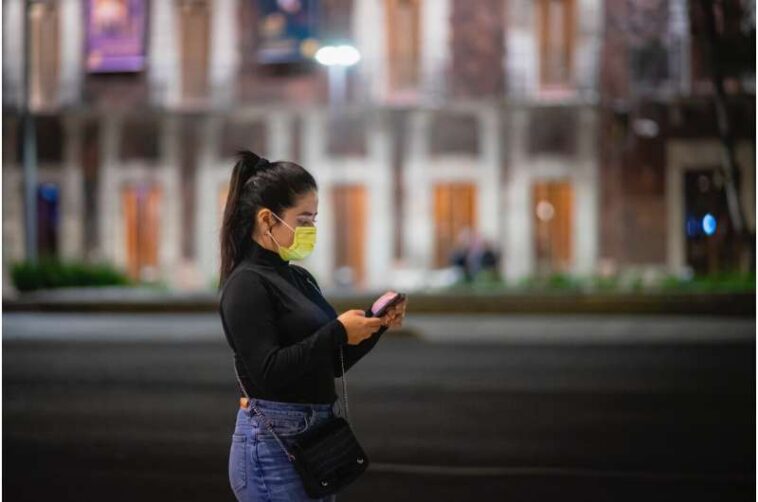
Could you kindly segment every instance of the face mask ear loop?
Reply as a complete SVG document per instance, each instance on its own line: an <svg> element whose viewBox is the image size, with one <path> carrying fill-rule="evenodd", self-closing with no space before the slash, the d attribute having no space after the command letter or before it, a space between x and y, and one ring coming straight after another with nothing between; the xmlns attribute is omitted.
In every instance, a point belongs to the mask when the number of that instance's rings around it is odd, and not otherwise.
<svg viewBox="0 0 758 502"><path fill-rule="evenodd" d="M294 233L295 233L295 230L283 220L276 215L276 214L272 212L272 216L273 215L281 222L286 226Z"/></svg>
<svg viewBox="0 0 758 502"><path fill-rule="evenodd" d="M272 215L274 216L286 226L294 233L295 233L294 229L288 225L285 221L280 218L272 211ZM272 238L277 245L278 249L282 247L275 238L270 230L267 230L268 235Z"/></svg>

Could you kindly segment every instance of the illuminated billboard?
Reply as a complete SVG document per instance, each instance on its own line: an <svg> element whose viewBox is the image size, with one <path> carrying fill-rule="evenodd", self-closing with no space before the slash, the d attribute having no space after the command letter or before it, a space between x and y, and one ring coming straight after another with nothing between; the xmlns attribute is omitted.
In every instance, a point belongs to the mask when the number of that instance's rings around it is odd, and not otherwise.
<svg viewBox="0 0 758 502"><path fill-rule="evenodd" d="M93 73L118 72L135 72L142 71L145 65L146 27L146 0L87 0L85 4L86 36L86 70Z"/></svg>

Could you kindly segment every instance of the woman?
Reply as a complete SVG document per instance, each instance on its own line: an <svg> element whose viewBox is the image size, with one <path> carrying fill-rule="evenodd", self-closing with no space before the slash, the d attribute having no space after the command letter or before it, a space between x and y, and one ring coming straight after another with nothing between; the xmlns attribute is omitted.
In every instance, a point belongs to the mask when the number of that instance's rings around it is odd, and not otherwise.
<svg viewBox="0 0 758 502"><path fill-rule="evenodd" d="M241 388L240 406L230 448L229 481L238 501L291 501L310 500L294 467L264 421L253 412L252 404L266 417L281 440L304 431L333 416L338 402L333 379L343 373L338 348L343 348L345 372L372 349L384 331L402 324L406 300L379 318L366 318L364 310L352 309L338 315L321 293L317 281L306 269L290 262L307 257L315 245L318 198L316 181L303 167L291 162L270 162L248 151L243 151L233 169L221 232L220 298L219 310L225 335L234 355L234 362ZM323 500L336 500L334 495Z"/></svg>

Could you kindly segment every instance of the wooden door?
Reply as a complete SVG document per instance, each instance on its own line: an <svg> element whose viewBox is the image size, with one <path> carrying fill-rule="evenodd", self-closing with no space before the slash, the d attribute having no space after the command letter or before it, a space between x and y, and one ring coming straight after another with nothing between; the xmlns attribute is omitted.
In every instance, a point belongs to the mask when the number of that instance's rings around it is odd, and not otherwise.
<svg viewBox="0 0 758 502"><path fill-rule="evenodd" d="M456 245L458 237L463 230L477 228L477 196L476 185L469 183L447 183L436 185L434 189L434 236L435 240L434 263L435 267L445 267L450 265L450 257Z"/></svg>
<svg viewBox="0 0 758 502"><path fill-rule="evenodd" d="M208 75L210 44L210 5L204 0L180 0L179 5L181 57L181 86L183 99L189 103L205 98L208 91Z"/></svg>
<svg viewBox="0 0 758 502"><path fill-rule="evenodd" d="M152 279L157 269L160 233L160 212L162 191L159 186L147 184L134 184L125 186L122 190L122 199L124 219L126 253L127 257L127 274L135 280Z"/></svg>
<svg viewBox="0 0 758 502"><path fill-rule="evenodd" d="M400 91L408 89L413 89L418 85L420 61L420 29L421 9L419 0L386 0L386 31L387 35L390 88L394 91Z"/></svg>
<svg viewBox="0 0 758 502"><path fill-rule="evenodd" d="M572 262L572 239L573 187L569 181L551 181L549 182L538 182L533 185L532 196L532 216L534 223L534 250L536 258L536 266L538 274L547 274L555 272L568 272Z"/></svg>
<svg viewBox="0 0 758 502"><path fill-rule="evenodd" d="M543 88L564 87L571 85L575 33L574 22L575 0L537 0L536 5L539 42L540 74L540 83Z"/></svg>
<svg viewBox="0 0 758 502"><path fill-rule="evenodd" d="M333 199L335 219L335 271L345 266L351 271L353 285L358 288L364 286L365 276L365 255L366 251L364 243L365 239L366 213L366 188L361 185L341 185L333 189Z"/></svg>

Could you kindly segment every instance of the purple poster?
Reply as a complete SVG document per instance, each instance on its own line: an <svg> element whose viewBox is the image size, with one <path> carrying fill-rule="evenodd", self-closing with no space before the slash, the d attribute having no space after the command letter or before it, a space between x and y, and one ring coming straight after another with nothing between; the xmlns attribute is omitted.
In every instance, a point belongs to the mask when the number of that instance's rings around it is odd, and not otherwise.
<svg viewBox="0 0 758 502"><path fill-rule="evenodd" d="M86 67L89 72L136 72L144 69L145 59L145 39L146 23L145 0L86 0L86 24L87 32Z"/></svg>

